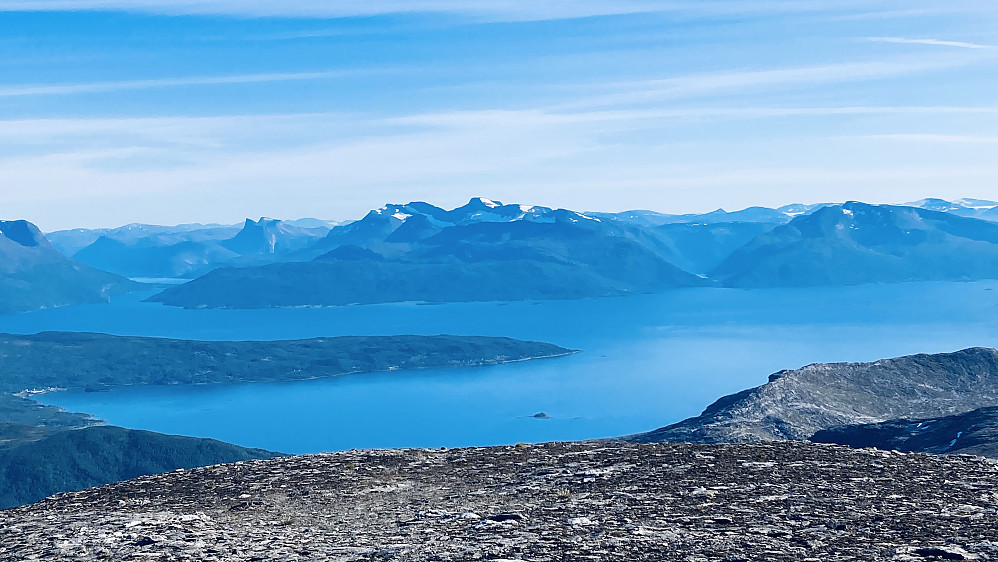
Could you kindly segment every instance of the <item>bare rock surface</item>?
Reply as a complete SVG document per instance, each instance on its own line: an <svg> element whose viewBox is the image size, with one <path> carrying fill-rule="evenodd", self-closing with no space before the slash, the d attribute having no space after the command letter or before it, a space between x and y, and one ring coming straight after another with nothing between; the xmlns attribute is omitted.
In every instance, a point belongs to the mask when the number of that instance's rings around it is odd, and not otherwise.
<svg viewBox="0 0 998 562"><path fill-rule="evenodd" d="M900 418L921 419L957 414L988 406L998 406L998 350L987 348L970 348L952 353L914 355L863 363L822 363L774 373L766 384L718 399L700 415L653 431L624 438L641 442L696 442L711 443L780 440L806 440L820 430L849 425L876 423Z"/></svg>
<svg viewBox="0 0 998 562"><path fill-rule="evenodd" d="M586 442L447 450L356 451L245 462L170 473L57 496L29 506L0 511L0 560L365 560L488 560L501 561L658 560L998 560L998 464L979 457L939 457L795 442L713 445Z"/></svg>

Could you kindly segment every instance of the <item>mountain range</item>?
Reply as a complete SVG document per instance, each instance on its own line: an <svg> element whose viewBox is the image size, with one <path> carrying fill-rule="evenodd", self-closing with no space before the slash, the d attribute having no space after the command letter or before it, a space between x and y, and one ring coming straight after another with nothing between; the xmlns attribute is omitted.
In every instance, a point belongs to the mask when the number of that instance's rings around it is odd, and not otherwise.
<svg viewBox="0 0 998 562"><path fill-rule="evenodd" d="M4 223L0 254L4 259L0 313L107 300L110 295L140 288L122 277L139 280L188 279L186 283L166 289L150 300L183 307L246 308L418 301L437 302L583 298L657 292L691 286L768 287L832 285L937 280L998 279L998 203L975 199L924 199L905 206L871 205L863 203L790 205L774 209L762 207L688 215L669 215L648 211L597 213L512 204L476 197L461 207L447 210L422 202L386 205L353 222L339 224L310 218L293 221L247 219L242 225L183 225L168 227L135 224L113 229L58 231L46 237L24 220Z"/></svg>
<svg viewBox="0 0 998 562"><path fill-rule="evenodd" d="M293 253L309 246L329 232L332 223L308 219L289 221L261 218L257 220L247 219L242 226L192 224L169 227L135 224L113 229L59 231L48 235L53 245L74 258L93 267L131 278L194 278L218 267L229 265L255 265L283 259L294 259Z"/></svg>
<svg viewBox="0 0 998 562"><path fill-rule="evenodd" d="M756 287L852 284L936 280L969 280L998 278L998 223L913 207L878 205L850 202L845 204L825 207L811 214L801 216L756 237L734 252L708 274L727 287Z"/></svg>
<svg viewBox="0 0 998 562"><path fill-rule="evenodd" d="M576 298L644 293L704 284L702 278L678 268L662 256L669 250L650 232L628 224L561 209L508 205L478 198L450 212L424 203L392 205L371 212L361 220L332 230L315 247L329 250L311 261L278 263L255 268L221 268L189 283L168 289L151 300L187 307L217 307L244 308L263 306L331 305L409 301L446 302Z"/></svg>
<svg viewBox="0 0 998 562"><path fill-rule="evenodd" d="M167 289L151 300L182 307L239 308L416 301L435 302L578 298L656 292L687 286L769 287L827 285L937 280L998 279L998 223L960 215L985 209L982 201L973 200L977 207L953 203L948 207L960 213L912 207L858 203L787 206L779 209L751 208L733 213L718 211L702 215L663 215L647 211L608 214L579 212L535 206L509 205L478 197L461 207L449 211L422 202L387 206L371 212L361 220L331 229L326 236L297 255L319 254L308 261L280 262L258 267L217 269L194 281ZM925 200L922 207L939 207L934 200Z"/></svg>
<svg viewBox="0 0 998 562"><path fill-rule="evenodd" d="M139 284L119 276L92 268L67 257L53 247L35 225L23 220L11 221L0 221L0 313L13 313L67 305L106 302L114 295L138 289Z"/></svg>

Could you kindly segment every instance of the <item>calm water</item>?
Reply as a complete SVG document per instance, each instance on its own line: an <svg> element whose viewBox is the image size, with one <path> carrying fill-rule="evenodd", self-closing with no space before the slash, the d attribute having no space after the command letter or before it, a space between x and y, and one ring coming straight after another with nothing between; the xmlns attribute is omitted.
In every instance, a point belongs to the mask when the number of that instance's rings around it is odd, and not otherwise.
<svg viewBox="0 0 998 562"><path fill-rule="evenodd" d="M720 395L763 383L770 372L820 361L862 361L911 353L951 351L971 346L998 346L998 282L926 283L787 290L687 289L660 295L574 301L424 305L411 304L262 310L185 310L140 302L140 296L130 296L107 305L73 307L0 318L0 332L31 333L46 330L69 330L202 339L281 339L354 334L462 334L501 335L547 341L584 351L571 357L484 368L448 369L347 376L319 381L188 387L123 388L104 393L62 392L44 396L45 401L72 410L92 413L117 425L170 433L212 437L244 445L297 453L364 447L477 445L611 436L649 430L695 414ZM531 414L544 411L551 419L532 419Z"/></svg>

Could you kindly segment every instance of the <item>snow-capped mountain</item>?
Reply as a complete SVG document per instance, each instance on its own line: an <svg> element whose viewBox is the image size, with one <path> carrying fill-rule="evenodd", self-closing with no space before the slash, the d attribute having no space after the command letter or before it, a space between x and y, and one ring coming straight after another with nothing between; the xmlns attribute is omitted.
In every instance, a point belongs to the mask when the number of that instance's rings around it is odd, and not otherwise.
<svg viewBox="0 0 998 562"><path fill-rule="evenodd" d="M390 204L370 212L361 220L332 229L326 237L315 246L321 249L329 249L344 245L355 245L364 246L381 242L414 242L431 236L446 228L482 223L511 223L516 222L547 223L589 221L600 222L599 218L578 212L537 206L506 204L477 196L462 206L449 211L424 202L412 202L405 204Z"/></svg>

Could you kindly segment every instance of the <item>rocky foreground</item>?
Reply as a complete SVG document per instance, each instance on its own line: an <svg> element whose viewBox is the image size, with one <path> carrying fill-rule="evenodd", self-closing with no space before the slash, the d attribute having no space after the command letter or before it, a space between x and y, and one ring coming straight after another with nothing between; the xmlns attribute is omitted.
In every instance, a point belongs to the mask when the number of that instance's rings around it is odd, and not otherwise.
<svg viewBox="0 0 998 562"><path fill-rule="evenodd" d="M355 451L221 465L142 478L51 498L36 504L0 512L0 560L54 559L72 560L572 560L998 560L998 462L977 457L938 457L792 442L722 445L597 443L591 442L448 450Z"/></svg>

